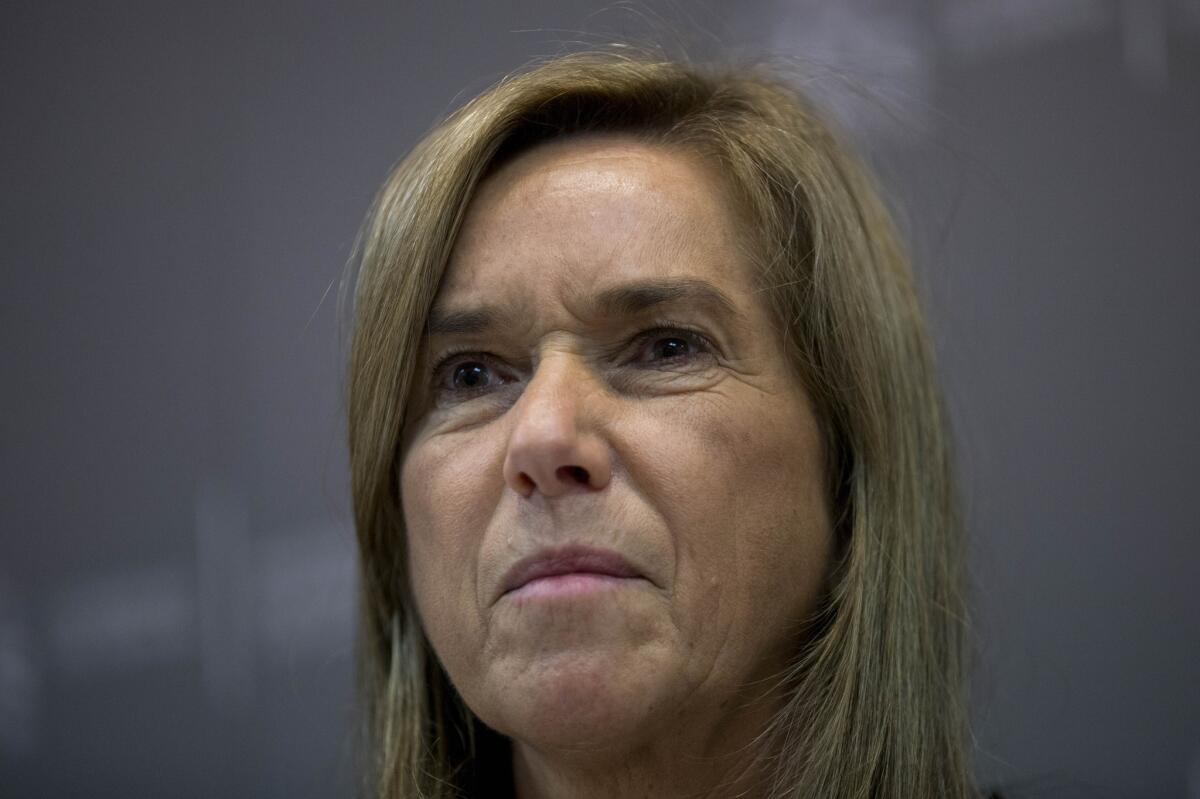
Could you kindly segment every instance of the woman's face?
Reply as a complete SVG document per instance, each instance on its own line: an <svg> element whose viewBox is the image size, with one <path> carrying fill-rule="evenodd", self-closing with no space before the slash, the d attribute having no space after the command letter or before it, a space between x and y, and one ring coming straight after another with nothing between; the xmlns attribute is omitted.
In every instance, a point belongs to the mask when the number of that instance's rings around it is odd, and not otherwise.
<svg viewBox="0 0 1200 799"><path fill-rule="evenodd" d="M662 735L705 735L730 721L767 680L784 668L821 590L831 551L830 518L823 491L821 440L808 396L786 365L784 351L736 241L736 223L718 178L698 157L617 136L588 136L546 143L518 157L484 182L469 209L429 321L427 386L410 412L401 477L411 584L427 637L464 700L490 726L532 746L627 746Z"/></svg>

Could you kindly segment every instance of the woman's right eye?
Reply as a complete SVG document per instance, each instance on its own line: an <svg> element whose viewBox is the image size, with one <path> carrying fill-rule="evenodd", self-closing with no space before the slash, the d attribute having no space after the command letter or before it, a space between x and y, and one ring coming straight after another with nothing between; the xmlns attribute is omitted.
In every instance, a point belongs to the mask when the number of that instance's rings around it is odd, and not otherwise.
<svg viewBox="0 0 1200 799"><path fill-rule="evenodd" d="M478 362L464 362L455 367L451 375L451 383L453 387L474 390L482 387L490 374L487 366Z"/></svg>
<svg viewBox="0 0 1200 799"><path fill-rule="evenodd" d="M439 396L460 397L469 397L487 390L497 380L496 375L486 358L474 353L450 353L440 358L431 370L434 390ZM460 357L465 354L475 357Z"/></svg>

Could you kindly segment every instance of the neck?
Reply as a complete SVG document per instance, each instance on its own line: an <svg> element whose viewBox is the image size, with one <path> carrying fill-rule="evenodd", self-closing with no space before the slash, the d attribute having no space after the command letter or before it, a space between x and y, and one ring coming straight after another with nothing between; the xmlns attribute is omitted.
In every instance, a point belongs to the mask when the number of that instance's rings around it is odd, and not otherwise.
<svg viewBox="0 0 1200 799"><path fill-rule="evenodd" d="M717 723L698 727L693 718L672 728L660 730L638 744L569 750L534 746L521 741L513 741L513 771L515 794L518 799L623 799L656 798L716 799L726 797L749 799L766 795L767 773L756 740L770 719L769 709L760 707L743 708L735 715L727 715Z"/></svg>

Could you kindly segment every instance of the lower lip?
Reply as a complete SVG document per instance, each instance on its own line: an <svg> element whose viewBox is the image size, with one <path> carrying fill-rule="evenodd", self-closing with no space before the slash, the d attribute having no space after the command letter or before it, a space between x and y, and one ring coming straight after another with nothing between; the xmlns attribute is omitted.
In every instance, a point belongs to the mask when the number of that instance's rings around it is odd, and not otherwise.
<svg viewBox="0 0 1200 799"><path fill-rule="evenodd" d="M578 572L544 577L532 580L509 592L506 596L512 599L530 600L537 599L556 599L582 597L610 591L630 584L641 578L625 577L594 573Z"/></svg>

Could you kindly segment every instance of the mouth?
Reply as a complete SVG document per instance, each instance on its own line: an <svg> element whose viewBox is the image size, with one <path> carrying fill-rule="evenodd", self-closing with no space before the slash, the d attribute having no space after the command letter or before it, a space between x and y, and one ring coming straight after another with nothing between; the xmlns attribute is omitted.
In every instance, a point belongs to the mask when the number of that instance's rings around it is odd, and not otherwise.
<svg viewBox="0 0 1200 799"><path fill-rule="evenodd" d="M612 586L624 580L644 578L643 574L616 551L577 546L542 551L519 561L510 568L502 581L501 597L518 592L522 594L545 593L573 593Z"/></svg>

